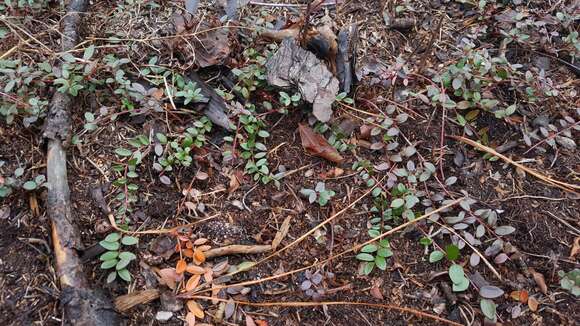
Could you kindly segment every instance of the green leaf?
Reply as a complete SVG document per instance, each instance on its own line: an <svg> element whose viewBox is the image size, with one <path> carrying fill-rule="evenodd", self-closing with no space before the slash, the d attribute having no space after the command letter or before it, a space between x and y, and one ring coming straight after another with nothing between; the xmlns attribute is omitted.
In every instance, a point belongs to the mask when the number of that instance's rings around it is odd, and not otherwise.
<svg viewBox="0 0 580 326"><path fill-rule="evenodd" d="M363 274L366 275L368 275L373 271L375 264L374 262L366 262L363 269Z"/></svg>
<svg viewBox="0 0 580 326"><path fill-rule="evenodd" d="M131 252L122 252L118 255L119 259L129 261L136 259L136 255Z"/></svg>
<svg viewBox="0 0 580 326"><path fill-rule="evenodd" d="M381 234L378 230L374 229L370 229L368 232L368 234L371 238L375 238L379 236Z"/></svg>
<svg viewBox="0 0 580 326"><path fill-rule="evenodd" d="M355 257L358 259L364 261L368 261L370 262L375 260L373 259L375 259L373 255L366 253L360 253Z"/></svg>
<svg viewBox="0 0 580 326"><path fill-rule="evenodd" d="M460 250L456 245L452 244L450 244L445 247L447 258L451 261L457 260L459 257Z"/></svg>
<svg viewBox="0 0 580 326"><path fill-rule="evenodd" d="M128 282L132 281L131 280L131 276L130 272L126 269L121 269L123 270L118 270L117 272L119 276L120 277L124 280Z"/></svg>
<svg viewBox="0 0 580 326"><path fill-rule="evenodd" d="M125 245L129 246L130 245L134 245L138 243L138 238L130 236L124 236L121 241L123 245Z"/></svg>
<svg viewBox="0 0 580 326"><path fill-rule="evenodd" d="M462 283L465 279L465 275L462 266L457 264L452 264L449 269L448 273L451 280L454 284L458 284Z"/></svg>
<svg viewBox="0 0 580 326"><path fill-rule="evenodd" d="M156 133L156 136L160 143L165 144L166 144L168 140L167 141L167 137L164 134L160 133Z"/></svg>
<svg viewBox="0 0 580 326"><path fill-rule="evenodd" d="M118 260L116 259L111 259L113 260L108 260L103 262L100 267L102 269L109 269L115 267L118 262Z"/></svg>
<svg viewBox="0 0 580 326"><path fill-rule="evenodd" d="M392 250L388 248L382 248L377 251L377 256L378 256L386 258L391 257L393 254Z"/></svg>
<svg viewBox="0 0 580 326"><path fill-rule="evenodd" d="M487 319L492 320L492 321L496 319L496 304L492 301L488 299L481 299L480 302L480 307L483 313Z"/></svg>
<svg viewBox="0 0 580 326"><path fill-rule="evenodd" d="M377 187L372 190L372 195L373 197L377 197L382 194L382 189L379 187Z"/></svg>
<svg viewBox="0 0 580 326"><path fill-rule="evenodd" d="M26 190L33 190L37 188L37 186L36 182L32 181L28 181L24 183L22 187Z"/></svg>
<svg viewBox="0 0 580 326"><path fill-rule="evenodd" d="M128 157L132 155L132 151L131 151L127 149L121 148L117 148L116 150L115 148L115 153L120 156L124 157Z"/></svg>
<svg viewBox="0 0 580 326"><path fill-rule="evenodd" d="M118 270L125 269L126 267L130 262L129 260L125 260L121 259L116 265L116 270Z"/></svg>
<svg viewBox="0 0 580 326"><path fill-rule="evenodd" d="M99 242L99 244L104 248L111 251L114 251L119 249L120 245L118 242L112 242L104 241L105 240Z"/></svg>
<svg viewBox="0 0 580 326"><path fill-rule="evenodd" d="M445 255L442 251L436 250L432 252L431 253L429 256L429 261L430 263L434 263L440 261Z"/></svg>
<svg viewBox="0 0 580 326"><path fill-rule="evenodd" d="M118 241L121 237L122 236L118 233L112 233L108 235L107 236L104 240L105 241L110 242L114 242Z"/></svg>
<svg viewBox="0 0 580 326"><path fill-rule="evenodd" d="M93 56L95 50L95 46L93 45L92 45L85 49L83 56L83 58L86 62L87 61Z"/></svg>
<svg viewBox="0 0 580 326"><path fill-rule="evenodd" d="M398 208L403 206L405 203L404 199L400 198L394 199L391 203L390 207L394 208Z"/></svg>
<svg viewBox="0 0 580 326"><path fill-rule="evenodd" d="M467 278L463 278L460 283L455 284L455 283L453 284L452 289L455 292L461 292L466 290L469 286L469 281Z"/></svg>
<svg viewBox="0 0 580 326"><path fill-rule="evenodd" d="M385 271L387 266L385 257L378 256L376 257L375 258L375 263L378 268Z"/></svg>
<svg viewBox="0 0 580 326"><path fill-rule="evenodd" d="M375 252L379 249L378 248L376 245L372 244L367 244L369 245L365 245L361 250L361 252L366 253L370 253Z"/></svg>
<svg viewBox="0 0 580 326"><path fill-rule="evenodd" d="M105 261L115 259L119 256L119 253L116 251L108 251L101 255L99 258L101 261Z"/></svg>
<svg viewBox="0 0 580 326"><path fill-rule="evenodd" d="M14 172L14 176L18 178L19 177L23 175L25 171L24 168L21 167L17 168Z"/></svg>
<svg viewBox="0 0 580 326"><path fill-rule="evenodd" d="M107 277L107 283L111 283L116 279L117 273L116 271L113 271L109 273Z"/></svg>
<svg viewBox="0 0 580 326"><path fill-rule="evenodd" d="M269 137L270 135L267 131L263 130L261 130L258 132L258 136L264 138Z"/></svg>

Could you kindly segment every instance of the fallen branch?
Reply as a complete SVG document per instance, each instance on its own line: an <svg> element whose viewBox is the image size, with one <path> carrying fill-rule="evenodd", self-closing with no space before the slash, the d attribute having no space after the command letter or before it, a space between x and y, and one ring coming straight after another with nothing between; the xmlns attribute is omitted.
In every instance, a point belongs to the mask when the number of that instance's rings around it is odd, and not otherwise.
<svg viewBox="0 0 580 326"><path fill-rule="evenodd" d="M210 258L218 257L222 256L240 254L255 254L267 252L272 250L272 245L230 245L224 247L212 249L204 252L205 257L209 259Z"/></svg>
<svg viewBox="0 0 580 326"><path fill-rule="evenodd" d="M570 192L576 193L575 189L576 190L580 190L580 185L575 185L556 180L546 176L534 170L514 161L491 148L464 137L458 136L449 135L448 137L458 140L490 154L496 156L500 158L508 163L513 165L527 173L543 181L548 184L561 189L565 191Z"/></svg>
<svg viewBox="0 0 580 326"><path fill-rule="evenodd" d="M125 312L136 306L140 304L145 304L157 299L160 295L160 291L157 289L148 289L146 290L138 291L117 297L115 300L115 309L120 312Z"/></svg>
<svg viewBox="0 0 580 326"><path fill-rule="evenodd" d="M70 112L73 102L72 98L67 94L55 92L50 102L49 111L43 135L48 141L47 157L48 215L52 223L52 239L56 260L56 267L61 289L60 302L64 309L63 323L74 325L118 325L119 321L111 302L102 292L90 289L82 269L82 264L77 252L83 248L71 209L70 194L67 178L66 157L65 147L70 140L71 132ZM81 20L81 14L85 12L88 6L88 0L72 0L68 7L66 16L62 19L63 31L61 42L63 51L67 51L73 48L78 42L78 30Z"/></svg>

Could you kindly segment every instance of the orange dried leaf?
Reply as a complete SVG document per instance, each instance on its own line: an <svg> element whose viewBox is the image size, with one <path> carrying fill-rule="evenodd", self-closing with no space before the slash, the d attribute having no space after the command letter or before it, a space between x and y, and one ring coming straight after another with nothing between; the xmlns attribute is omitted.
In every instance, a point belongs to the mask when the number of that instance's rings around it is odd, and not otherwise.
<svg viewBox="0 0 580 326"><path fill-rule="evenodd" d="M197 246L203 245L209 241L207 238L199 238L197 239L192 243Z"/></svg>
<svg viewBox="0 0 580 326"><path fill-rule="evenodd" d="M188 310L196 316L194 317L200 318L200 319L204 318L204 312L201 306L194 300L188 300L187 303Z"/></svg>
<svg viewBox="0 0 580 326"><path fill-rule="evenodd" d="M187 241L185 244L185 247L189 249L193 249L193 245L194 245L191 241Z"/></svg>
<svg viewBox="0 0 580 326"><path fill-rule="evenodd" d="M176 269L176 273L181 274L186 270L187 264L185 260L181 259L177 262L176 266L175 271Z"/></svg>
<svg viewBox="0 0 580 326"><path fill-rule="evenodd" d="M540 273L535 271L536 270L531 269L531 272L534 280L540 289L540 290L543 294L547 294L548 289L546 284L545 281L544 275Z"/></svg>
<svg viewBox="0 0 580 326"><path fill-rule="evenodd" d="M182 251L182 255L189 258L193 258L193 250L191 249L185 249Z"/></svg>
<svg viewBox="0 0 580 326"><path fill-rule="evenodd" d="M510 296L513 300L518 301L524 304L527 303L529 295L527 291L525 290L520 290L518 291L514 291L510 293Z"/></svg>
<svg viewBox="0 0 580 326"><path fill-rule="evenodd" d="M186 268L186 271L191 274L194 274L201 275L205 273L205 269L202 267L191 264L188 264Z"/></svg>
<svg viewBox="0 0 580 326"><path fill-rule="evenodd" d="M198 248L197 247L194 251L194 257L193 255L194 261L197 265L198 265L202 264L206 259L204 253Z"/></svg>
<svg viewBox="0 0 580 326"><path fill-rule="evenodd" d="M299 124L299 131L303 147L309 154L323 158L336 163L340 163L344 160L343 158L334 147L331 146L322 135L315 133L311 128L303 124Z"/></svg>
<svg viewBox="0 0 580 326"><path fill-rule="evenodd" d="M192 312L188 312L185 318L185 320L188 326L195 326L196 322L196 318L194 314Z"/></svg>
<svg viewBox="0 0 580 326"><path fill-rule="evenodd" d="M213 272L211 268L208 268L203 275L204 275L204 279L206 283L212 283L213 279Z"/></svg>
<svg viewBox="0 0 580 326"><path fill-rule="evenodd" d="M201 277L201 275L192 275L194 276L190 277L186 284L186 288L185 286L186 291L190 292L197 288L197 287L199 284Z"/></svg>
<svg viewBox="0 0 580 326"><path fill-rule="evenodd" d="M530 309L530 310L534 312L538 310L539 303L538 300L533 297L529 297L528 302L528 306Z"/></svg>
<svg viewBox="0 0 580 326"><path fill-rule="evenodd" d="M255 322L257 326L268 326L268 322L265 320L256 320Z"/></svg>

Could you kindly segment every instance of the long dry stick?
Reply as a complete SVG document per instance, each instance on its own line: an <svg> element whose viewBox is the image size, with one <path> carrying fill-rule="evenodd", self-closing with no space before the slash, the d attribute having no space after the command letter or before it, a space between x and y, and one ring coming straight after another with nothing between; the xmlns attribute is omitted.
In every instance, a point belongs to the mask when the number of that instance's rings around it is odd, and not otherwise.
<svg viewBox="0 0 580 326"><path fill-rule="evenodd" d="M379 308L398 311L402 313L409 313L421 318L425 318L430 319L450 325L454 325L461 326L462 324L454 322L438 316L414 309L410 308L387 304L383 304L359 302L336 301L316 302L269 302L257 303L245 301L233 301L235 304L258 307L310 307L339 305L354 306L363 306L375 308ZM192 299L207 300L214 300L222 302L232 302L232 301L213 297L201 296L193 296Z"/></svg>
<svg viewBox="0 0 580 326"><path fill-rule="evenodd" d="M490 154L498 157L510 164L511 164L531 175L551 185L559 188L565 191L570 192L576 193L575 189L576 190L580 190L580 185L575 185L556 180L546 176L534 170L514 161L511 159L489 147L476 142L470 139L460 136L448 135L448 137L458 140Z"/></svg>

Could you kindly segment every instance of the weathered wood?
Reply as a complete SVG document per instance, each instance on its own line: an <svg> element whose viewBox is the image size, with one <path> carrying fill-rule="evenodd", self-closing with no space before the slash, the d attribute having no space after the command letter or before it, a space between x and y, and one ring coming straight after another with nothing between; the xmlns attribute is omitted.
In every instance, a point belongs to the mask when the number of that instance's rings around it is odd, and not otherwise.
<svg viewBox="0 0 580 326"><path fill-rule="evenodd" d="M92 326L119 325L119 320L110 300L100 292L90 289L82 269L82 265L78 253L83 248L71 209L70 198L70 191L68 186L65 149L71 137L71 126L70 111L74 100L67 94L55 92L50 102L48 115L42 136L48 140L47 157L48 215L52 223L52 240L55 254L56 268L61 290L60 302L64 309L63 321L65 325L83 325ZM82 17L88 6L88 0L72 0L69 4L66 15L63 19L63 32L61 42L63 52L75 47L78 42L78 30Z"/></svg>
<svg viewBox="0 0 580 326"><path fill-rule="evenodd" d="M192 81L196 83L197 87L201 88L201 94L205 97L210 99L206 106L204 110L204 114L215 124L227 130L230 130L233 124L225 113L227 110L227 106L225 102L222 97L217 94L213 88L209 86L206 82L201 79L197 72L193 71L189 73L189 77Z"/></svg>
<svg viewBox="0 0 580 326"><path fill-rule="evenodd" d="M340 90L348 94L351 92L353 84L354 69L356 62L356 46L358 38L358 29L356 25L352 25L340 31L338 37L338 53L336 58L337 74L340 85Z"/></svg>

